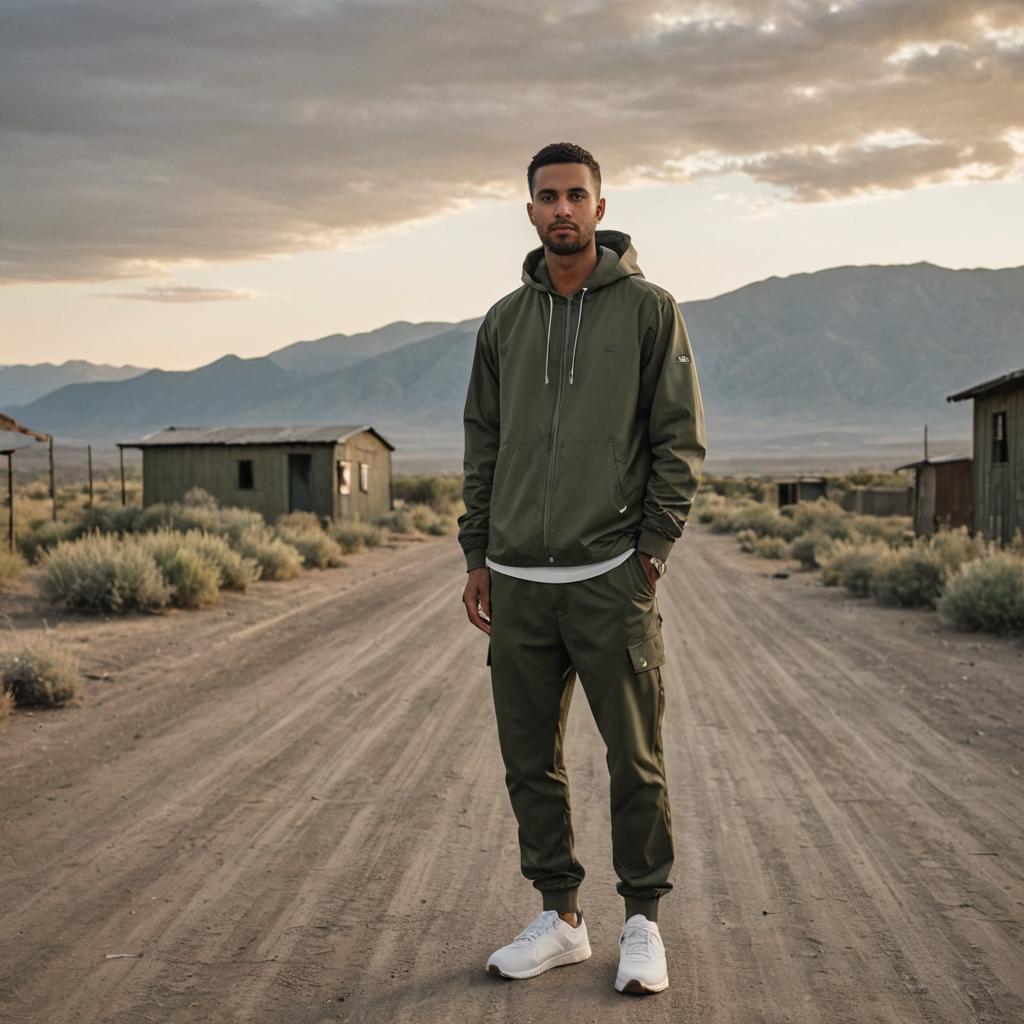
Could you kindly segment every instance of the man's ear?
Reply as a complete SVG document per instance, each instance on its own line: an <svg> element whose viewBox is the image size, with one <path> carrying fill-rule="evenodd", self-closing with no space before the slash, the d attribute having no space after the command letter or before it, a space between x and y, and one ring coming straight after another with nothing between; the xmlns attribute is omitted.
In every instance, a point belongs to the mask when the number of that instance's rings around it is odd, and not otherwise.
<svg viewBox="0 0 1024 1024"><path fill-rule="evenodd" d="M535 225L534 214L534 209L532 201L526 204L528 216L531 223Z"/></svg>
<svg viewBox="0 0 1024 1024"><path fill-rule="evenodd" d="M597 202L596 215L596 220L599 221L603 218L605 210L605 200L603 197Z"/></svg>

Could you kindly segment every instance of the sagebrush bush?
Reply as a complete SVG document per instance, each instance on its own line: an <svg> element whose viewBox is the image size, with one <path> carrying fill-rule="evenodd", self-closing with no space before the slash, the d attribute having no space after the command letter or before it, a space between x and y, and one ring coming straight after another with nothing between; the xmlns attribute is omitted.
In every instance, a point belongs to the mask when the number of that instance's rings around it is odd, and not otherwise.
<svg viewBox="0 0 1024 1024"><path fill-rule="evenodd" d="M73 541L62 541L42 555L40 562L43 571L42 590L45 599L76 609L113 612L124 612L134 610L156 610L167 605L173 593L152 556L136 544L126 543L114 536L92 533Z"/></svg>
<svg viewBox="0 0 1024 1024"><path fill-rule="evenodd" d="M194 545L189 534L163 529L125 539L125 543L137 545L154 559L163 577L172 589L170 602L180 608L197 608L217 602L220 596L220 573L217 565L205 557Z"/></svg>
<svg viewBox="0 0 1024 1024"><path fill-rule="evenodd" d="M407 534L413 532L414 528L408 509L404 508L395 508L377 517L374 523L396 534Z"/></svg>
<svg viewBox="0 0 1024 1024"><path fill-rule="evenodd" d="M16 551L12 552L5 544L0 550L0 588L15 581L27 568L27 563L24 557Z"/></svg>
<svg viewBox="0 0 1024 1024"><path fill-rule="evenodd" d="M748 553L752 553L755 549L758 539L758 534L752 529L747 528L737 531L736 538L741 550Z"/></svg>
<svg viewBox="0 0 1024 1024"><path fill-rule="evenodd" d="M986 556L986 542L981 536L972 537L965 526L957 528L937 531L927 542L929 547L947 574L952 575L966 562Z"/></svg>
<svg viewBox="0 0 1024 1024"><path fill-rule="evenodd" d="M917 544L903 549L890 549L878 561L872 574L871 593L883 604L900 607L933 607L942 592L946 577L945 565L939 555L926 544Z"/></svg>
<svg viewBox="0 0 1024 1024"><path fill-rule="evenodd" d="M284 580L294 578L302 573L302 557L296 549L275 535L268 526L250 526L242 532L236 545L244 557L254 560L261 568L262 578L269 580Z"/></svg>
<svg viewBox="0 0 1024 1024"><path fill-rule="evenodd" d="M445 519L434 509L428 505L422 504L414 504L405 508L413 528L419 532L434 535L441 535L449 531Z"/></svg>
<svg viewBox="0 0 1024 1024"><path fill-rule="evenodd" d="M83 524L73 520L44 520L34 524L17 538L16 543L22 555L30 562L36 562L42 553L64 540L73 540L84 533Z"/></svg>
<svg viewBox="0 0 1024 1024"><path fill-rule="evenodd" d="M858 536L863 539L881 541L892 547L903 546L913 543L915 537L910 517L896 516L881 517L861 515L856 515L853 520L854 540Z"/></svg>
<svg viewBox="0 0 1024 1024"><path fill-rule="evenodd" d="M298 531L323 531L323 525L319 517L311 511L293 511L278 516L274 523L275 528L279 530Z"/></svg>
<svg viewBox="0 0 1024 1024"><path fill-rule="evenodd" d="M835 539L850 539L853 528L853 515L845 511L837 504L824 498L819 498L812 502L802 502L785 508L785 514L795 525L797 534L815 533Z"/></svg>
<svg viewBox="0 0 1024 1024"><path fill-rule="evenodd" d="M355 553L367 547L375 547L382 543L385 531L381 526L359 521L336 521L328 529L328 533L339 545L344 553Z"/></svg>
<svg viewBox="0 0 1024 1024"><path fill-rule="evenodd" d="M807 532L797 536L789 543L789 556L800 562L802 567L809 570L819 567L823 558L827 557L836 543L835 539L815 527Z"/></svg>
<svg viewBox="0 0 1024 1024"><path fill-rule="evenodd" d="M891 549L881 541L873 540L863 542L837 541L831 550L822 556L821 568L822 572L822 582L827 586L842 585L852 594L859 597L866 597L871 593L872 579L878 563Z"/></svg>
<svg viewBox="0 0 1024 1024"><path fill-rule="evenodd" d="M441 514L447 513L451 505L461 500L463 479L461 474L433 475L422 474L394 476L392 482L392 492L395 499L409 505L421 504L430 506Z"/></svg>
<svg viewBox="0 0 1024 1024"><path fill-rule="evenodd" d="M1024 633L1024 557L1008 551L989 554L988 557L966 561L951 578L937 604L940 615L957 628L973 631L982 630L1000 634Z"/></svg>
<svg viewBox="0 0 1024 1024"><path fill-rule="evenodd" d="M279 537L298 552L306 566L322 568L335 567L343 564L342 549L318 524L315 528L299 528L277 527L276 532Z"/></svg>
<svg viewBox="0 0 1024 1024"><path fill-rule="evenodd" d="M232 547L225 537L193 530L186 534L189 544L207 561L217 567L219 575L219 584L221 588L237 591L244 591L254 582L260 578L261 568L255 560L244 557Z"/></svg>
<svg viewBox="0 0 1024 1024"><path fill-rule="evenodd" d="M789 542L782 536L766 536L758 539L755 544L754 553L762 557L770 559L783 559L787 557L789 552Z"/></svg>
<svg viewBox="0 0 1024 1024"><path fill-rule="evenodd" d="M5 639L0 646L0 678L3 690L12 696L14 704L26 706L55 706L66 703L77 694L81 677L77 658L47 638L27 640L17 638Z"/></svg>

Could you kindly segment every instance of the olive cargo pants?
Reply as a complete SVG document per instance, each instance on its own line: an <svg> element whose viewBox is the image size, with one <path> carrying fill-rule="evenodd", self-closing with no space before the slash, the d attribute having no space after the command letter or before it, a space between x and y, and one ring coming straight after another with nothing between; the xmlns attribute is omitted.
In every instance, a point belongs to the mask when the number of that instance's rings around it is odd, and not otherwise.
<svg viewBox="0 0 1024 1024"><path fill-rule="evenodd" d="M661 736L665 700L661 668L665 658L656 596L635 551L624 563L596 577L571 583L538 583L491 571L491 630L488 656L498 733L509 795L517 822L522 874L542 893L544 908L567 912L577 910L577 891L586 874L575 854L568 781L563 755L564 730L577 673L606 748L610 780L613 862L618 877L617 892L626 900L626 916L639 912L656 921L659 898L673 888L667 879L675 857Z"/></svg>

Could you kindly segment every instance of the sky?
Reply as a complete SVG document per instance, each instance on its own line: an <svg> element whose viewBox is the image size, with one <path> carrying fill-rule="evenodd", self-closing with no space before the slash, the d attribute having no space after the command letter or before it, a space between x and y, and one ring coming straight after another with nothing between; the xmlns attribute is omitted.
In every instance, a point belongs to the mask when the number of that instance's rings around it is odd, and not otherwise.
<svg viewBox="0 0 1024 1024"><path fill-rule="evenodd" d="M458 320L477 316L519 284L522 258L539 241L526 216L526 165L548 142L572 140L601 162L607 226L632 235L644 273L684 302L718 295L756 280L850 264L930 262L953 268L1024 265L1024 4L1019 0L745 0L741 3L688 0L522 0L518 3L375 0L0 0L0 364L76 360L187 370L229 353L257 357L297 340L363 331L397 320Z"/></svg>

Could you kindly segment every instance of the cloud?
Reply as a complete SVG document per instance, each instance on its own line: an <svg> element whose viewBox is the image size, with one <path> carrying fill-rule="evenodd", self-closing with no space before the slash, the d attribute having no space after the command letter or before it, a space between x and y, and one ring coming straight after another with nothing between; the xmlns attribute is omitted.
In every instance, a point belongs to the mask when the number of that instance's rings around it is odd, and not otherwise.
<svg viewBox="0 0 1024 1024"><path fill-rule="evenodd" d="M182 303L201 303L223 301L249 300L255 297L255 292L249 289L232 289L183 285L154 285L135 292L101 293L93 297L177 304Z"/></svg>
<svg viewBox="0 0 1024 1024"><path fill-rule="evenodd" d="M349 237L427 218L502 195L525 199L525 165L540 146L563 137L590 147L602 164L607 190L639 179L684 180L738 170L793 202L820 202L947 181L1020 176L1024 101L1024 17L1019 0L735 0L524 0L515 6L491 0L262 0L176 0L5 0L0 21L0 281L99 280L163 273L184 262L251 259L339 245Z"/></svg>

